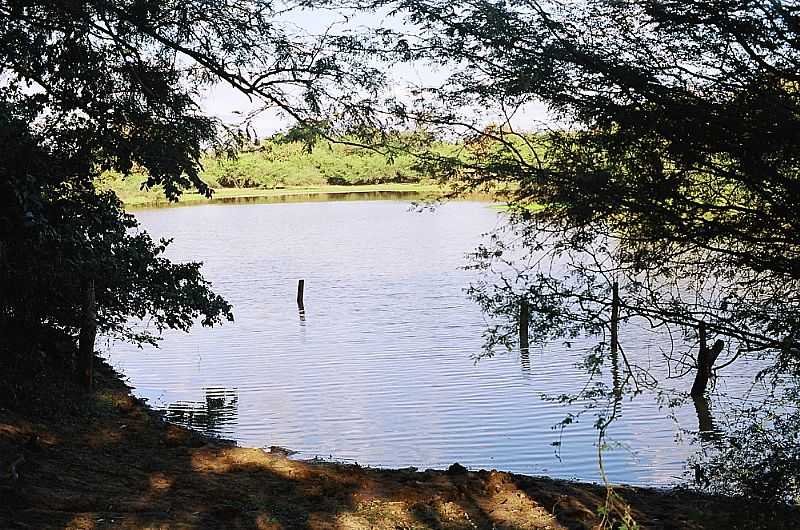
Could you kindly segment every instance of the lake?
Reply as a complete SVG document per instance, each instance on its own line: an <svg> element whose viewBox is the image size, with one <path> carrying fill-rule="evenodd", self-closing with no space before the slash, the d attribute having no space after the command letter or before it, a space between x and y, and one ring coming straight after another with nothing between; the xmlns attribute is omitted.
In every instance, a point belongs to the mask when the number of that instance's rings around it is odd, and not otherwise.
<svg viewBox="0 0 800 530"><path fill-rule="evenodd" d="M297 458L322 458L385 467L444 468L457 461L464 466L587 480L599 480L594 418L588 414L562 432L553 428L572 408L540 399L543 393L573 392L586 382L586 373L574 366L591 342L548 345L522 357L514 352L475 362L472 357L481 351L487 320L463 291L476 273L464 270L465 257L480 241L483 234L503 224L503 214L486 202L453 202L431 211L410 211L408 200L349 200L276 204L221 204L137 211L136 216L152 236L175 238L168 255L177 261L203 260L205 275L234 306L236 322L211 329L197 327L190 333L167 333L159 349L107 343L107 357L152 406L165 411L170 420L253 447L283 446L298 451ZM644 395L622 403L622 414L610 429L609 440L617 443L604 456L610 480L634 484L669 485L680 481L686 456L696 448L683 430L697 430L699 417L692 403L664 410L654 396ZM621 341L630 357L659 371L664 336L633 324L621 331ZM744 362L717 385L734 395L748 387L750 368ZM301 315L295 301L298 279L305 279L305 312ZM719 417L726 404L720 399L710 404ZM691 378L672 381L676 388L690 388Z"/></svg>

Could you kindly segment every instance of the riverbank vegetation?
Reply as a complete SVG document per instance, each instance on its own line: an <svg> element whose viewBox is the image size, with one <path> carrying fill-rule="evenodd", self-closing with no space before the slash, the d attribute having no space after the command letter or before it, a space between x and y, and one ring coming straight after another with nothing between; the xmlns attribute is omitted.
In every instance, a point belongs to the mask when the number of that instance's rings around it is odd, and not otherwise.
<svg viewBox="0 0 800 530"><path fill-rule="evenodd" d="M167 200L158 187L142 189L140 185L142 180L137 179L136 174L124 179L109 181L99 180L98 187L113 191L127 209L149 207L160 207L219 202L243 202L247 200L273 202L298 200L333 199L337 197L350 197L354 194L362 195L366 198L382 195L388 196L394 193L417 195L421 199L429 198L434 199L445 193L445 188L435 183L373 184L339 185L328 185L324 184L281 188L238 188L212 187L213 195L209 196L195 191L185 191L177 202Z"/></svg>
<svg viewBox="0 0 800 530"><path fill-rule="evenodd" d="M316 193L379 192L413 192L429 198L438 197L480 196L486 199L499 196L510 189L508 184L496 182L476 190L453 189L434 167L441 160L451 158L461 161L466 168L472 162L492 157L500 161L509 156L504 144L516 145L519 150L538 141L541 135L533 133L511 135L502 142L487 136L479 135L464 142L448 142L418 131L398 135L391 144L375 147L358 145L359 139L345 136L332 139L308 137L313 128L297 125L260 141L238 139L242 142L233 154L208 149L201 157L199 176L213 192L213 197L190 188L183 190L178 200L184 204L245 197L264 198ZM166 205L170 203L161 186L148 184L148 175L140 167L127 174L107 170L96 179L97 189L113 191L127 207ZM498 126L490 125L485 128L486 134L500 131Z"/></svg>
<svg viewBox="0 0 800 530"><path fill-rule="evenodd" d="M209 151L201 157L199 177L214 191L213 199L241 197L276 197L298 193L320 193L398 191L416 192L423 194L442 192L445 188L422 170L417 159L407 152L400 152L394 157L380 151L346 144L347 138L341 138L339 143L326 140L311 143L295 138L305 129L298 127L255 143L250 142L237 152L235 156ZM141 170L125 175L115 171L107 171L97 179L98 188L113 191L127 207L163 204L168 202L160 186L147 187L148 176ZM209 199L206 195L189 189L180 196L180 203L202 202ZM440 153L457 152L458 146L430 140L428 147Z"/></svg>

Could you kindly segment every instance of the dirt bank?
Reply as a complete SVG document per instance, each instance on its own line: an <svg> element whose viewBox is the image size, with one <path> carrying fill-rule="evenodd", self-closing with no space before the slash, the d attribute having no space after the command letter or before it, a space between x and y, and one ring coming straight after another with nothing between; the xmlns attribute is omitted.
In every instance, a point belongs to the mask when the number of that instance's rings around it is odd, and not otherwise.
<svg viewBox="0 0 800 530"><path fill-rule="evenodd" d="M605 501L604 487L490 471L468 472L455 466L449 471L376 470L350 465L298 462L257 449L238 448L162 422L136 399L106 365L98 372L98 389L81 407L52 406L54 410L21 413L18 407L0 408L0 528L63 529L144 528L370 529L590 529L599 524L598 507ZM767 508L735 500L700 496L689 493L625 488L618 490L641 528L800 528L797 510Z"/></svg>

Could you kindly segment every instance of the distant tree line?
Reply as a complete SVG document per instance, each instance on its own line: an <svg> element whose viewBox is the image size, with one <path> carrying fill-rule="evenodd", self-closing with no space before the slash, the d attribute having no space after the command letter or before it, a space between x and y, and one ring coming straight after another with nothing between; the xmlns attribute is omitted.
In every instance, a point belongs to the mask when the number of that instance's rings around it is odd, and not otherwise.
<svg viewBox="0 0 800 530"><path fill-rule="evenodd" d="M347 140L347 136L331 140L316 138L309 142L303 135L304 126L300 124L263 139L243 139L234 155L209 149L200 159L201 168L199 175L210 188L246 188L277 189L291 187L337 185L362 185L400 183L417 183L429 180L430 176L420 167L416 157L402 149L406 140L413 136L419 137L422 133L403 133L396 145L398 152L390 154L381 149L341 143L338 139ZM106 172L100 176L100 187L112 189L124 200L128 196L136 195L147 182L147 174L135 167L129 176L118 172ZM426 146L443 153L456 153L464 147L425 137ZM356 143L358 138L350 138Z"/></svg>

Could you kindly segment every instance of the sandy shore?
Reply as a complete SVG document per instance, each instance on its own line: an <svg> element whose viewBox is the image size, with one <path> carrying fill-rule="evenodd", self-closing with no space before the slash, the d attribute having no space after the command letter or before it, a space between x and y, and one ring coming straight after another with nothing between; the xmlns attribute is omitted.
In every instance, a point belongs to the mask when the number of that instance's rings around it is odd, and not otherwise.
<svg viewBox="0 0 800 530"><path fill-rule="evenodd" d="M595 529L601 522L598 508L605 504L606 490L600 486L492 471L467 471L455 464L449 471L383 470L350 465L296 461L258 449L242 448L166 423L135 398L117 376L105 365L98 372L98 388L83 405L47 414L23 414L10 408L0 409L0 528L63 529L139 528L223 529L234 528L281 529ZM640 528L800 528L798 510L754 505L741 500L703 496L684 491L667 491L638 488L617 488Z"/></svg>

